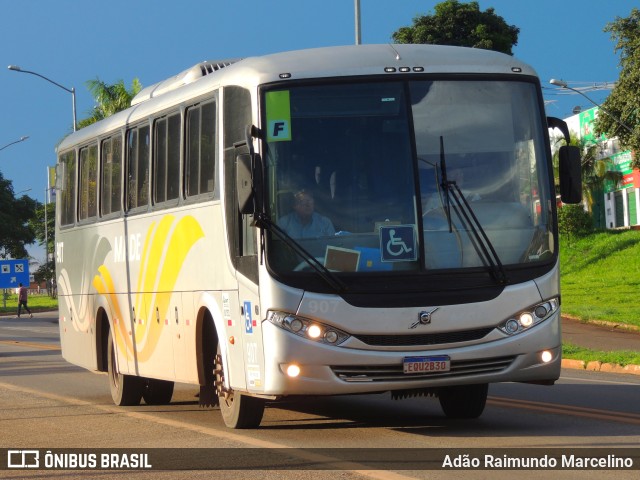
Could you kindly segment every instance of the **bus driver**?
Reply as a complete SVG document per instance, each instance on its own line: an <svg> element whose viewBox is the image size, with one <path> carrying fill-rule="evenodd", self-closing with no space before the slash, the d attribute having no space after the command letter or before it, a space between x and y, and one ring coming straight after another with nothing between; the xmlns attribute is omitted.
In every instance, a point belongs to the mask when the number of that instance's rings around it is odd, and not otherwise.
<svg viewBox="0 0 640 480"><path fill-rule="evenodd" d="M323 236L330 236L335 234L335 229L330 219L314 211L314 199L310 191L300 190L294 196L293 212L286 215L279 219L278 226L284 230L287 234L293 238L313 238Z"/></svg>

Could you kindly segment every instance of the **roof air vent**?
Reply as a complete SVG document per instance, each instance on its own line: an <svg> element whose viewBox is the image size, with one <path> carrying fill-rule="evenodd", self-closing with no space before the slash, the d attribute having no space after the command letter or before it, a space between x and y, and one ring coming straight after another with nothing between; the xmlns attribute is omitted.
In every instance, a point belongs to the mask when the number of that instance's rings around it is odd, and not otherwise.
<svg viewBox="0 0 640 480"><path fill-rule="evenodd" d="M132 100L131 107L145 101L194 82L201 78L214 73L221 69L231 65L241 59L229 59L218 61L208 61L202 62L182 72L175 76L145 88L140 91Z"/></svg>

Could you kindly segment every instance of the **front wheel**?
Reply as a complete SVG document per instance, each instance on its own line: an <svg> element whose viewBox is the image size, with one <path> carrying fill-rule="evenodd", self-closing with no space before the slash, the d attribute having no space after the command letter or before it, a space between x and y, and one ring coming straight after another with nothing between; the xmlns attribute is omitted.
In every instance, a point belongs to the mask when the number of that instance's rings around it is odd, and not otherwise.
<svg viewBox="0 0 640 480"><path fill-rule="evenodd" d="M215 372L216 379L215 381L220 409L225 425L230 428L237 429L242 429L257 428L262 420L265 406L265 401L259 398L253 397L239 393L225 387L223 363L219 342L218 344L215 362L216 367Z"/></svg>
<svg viewBox="0 0 640 480"><path fill-rule="evenodd" d="M488 384L480 384L476 385L467 385L444 387L440 390L438 395L441 407L448 418L463 419L471 419L479 417L482 414L485 407L488 393Z"/></svg>
<svg viewBox="0 0 640 480"><path fill-rule="evenodd" d="M174 383L175 382L155 379L146 379L142 379L142 397L147 405L166 405L170 403L173 393L174 387Z"/></svg>
<svg viewBox="0 0 640 480"><path fill-rule="evenodd" d="M116 357L115 347L112 336L109 334L108 343L108 375L111 395L114 403L118 406L128 406L139 405L143 394L142 381L140 377L122 374L118 372Z"/></svg>

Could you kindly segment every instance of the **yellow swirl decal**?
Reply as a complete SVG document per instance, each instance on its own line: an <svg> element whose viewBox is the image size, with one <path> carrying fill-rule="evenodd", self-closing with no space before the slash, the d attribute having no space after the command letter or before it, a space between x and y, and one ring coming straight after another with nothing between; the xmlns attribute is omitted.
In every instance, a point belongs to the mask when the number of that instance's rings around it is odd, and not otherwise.
<svg viewBox="0 0 640 480"><path fill-rule="evenodd" d="M136 318L134 335L138 362L146 362L154 352L165 325L164 321L155 321L159 319L166 319L169 312L171 298L177 281L188 253L196 242L205 236L202 228L192 216L187 216L176 222L174 215L166 215L157 224L153 222L147 232L140 262L140 268L135 291L131 292L131 296ZM127 310L120 307L112 278L106 266L102 264L98 270L99 274L94 277L93 285L97 292L105 298L111 310L110 318L114 319L116 338L120 352L126 352L128 360L133 357L133 345L121 312Z"/></svg>
<svg viewBox="0 0 640 480"><path fill-rule="evenodd" d="M133 351L132 342L123 319L122 312L116 295L112 277L106 266L102 265L98 269L99 275L94 276L93 285L97 292L104 296L110 309L109 316L112 319L114 327L114 337L119 351L126 352L127 359Z"/></svg>

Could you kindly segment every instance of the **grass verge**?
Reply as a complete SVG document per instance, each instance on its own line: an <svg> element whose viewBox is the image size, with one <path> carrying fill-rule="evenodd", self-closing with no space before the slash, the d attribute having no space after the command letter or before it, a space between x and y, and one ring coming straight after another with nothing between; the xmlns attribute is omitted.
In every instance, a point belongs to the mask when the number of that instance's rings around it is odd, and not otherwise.
<svg viewBox="0 0 640 480"><path fill-rule="evenodd" d="M33 312L50 311L54 311L58 309L58 303L57 298L52 298L45 294L40 295L29 295L28 302L29 309ZM13 293L8 293L4 302L2 299L2 293L0 290L0 314L4 315L17 314L18 302L18 295Z"/></svg>
<svg viewBox="0 0 640 480"><path fill-rule="evenodd" d="M568 343L563 343L562 352L563 359L570 359L581 360L586 362L597 361L604 363L611 363L623 366L630 365L640 365L640 351L603 351L593 350Z"/></svg>
<svg viewBox="0 0 640 480"><path fill-rule="evenodd" d="M640 326L640 302L636 299L640 288L640 231L628 230L626 231L607 231L597 232L576 240L570 241L565 237L561 238L560 254L562 305L563 313L584 321L597 320Z"/></svg>

